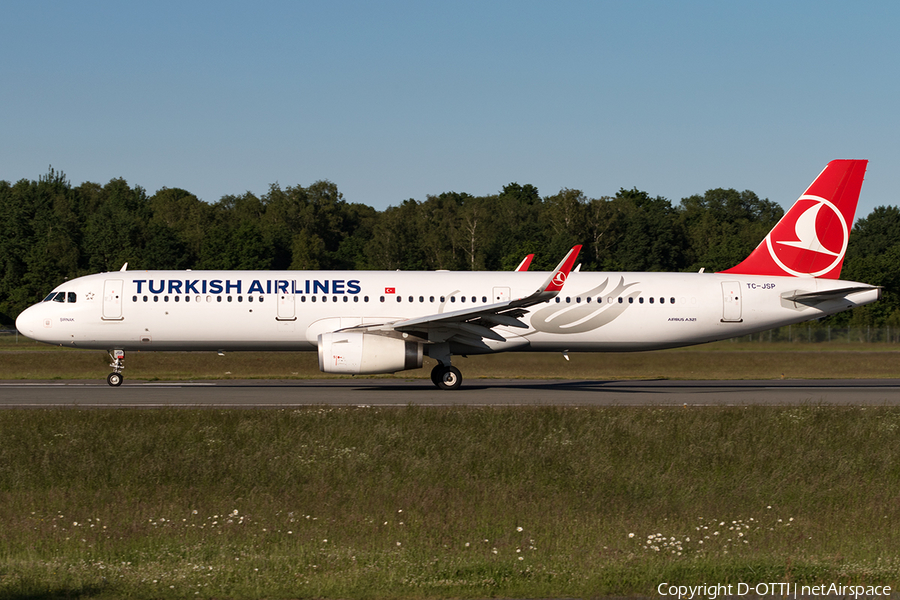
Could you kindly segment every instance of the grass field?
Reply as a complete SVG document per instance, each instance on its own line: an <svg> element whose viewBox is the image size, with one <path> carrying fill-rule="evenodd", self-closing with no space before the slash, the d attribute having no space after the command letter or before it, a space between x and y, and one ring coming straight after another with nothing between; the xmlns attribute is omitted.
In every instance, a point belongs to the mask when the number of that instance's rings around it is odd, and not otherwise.
<svg viewBox="0 0 900 600"><path fill-rule="evenodd" d="M808 407L789 408L403 409L193 410L0 411L0 597L291 598L584 597L633 594L654 595L658 583L696 584L774 581L900 584L900 408Z"/></svg>
<svg viewBox="0 0 900 600"><path fill-rule="evenodd" d="M778 582L900 584L900 407L806 407L609 408L302 408L295 410L0 410L0 598L427 598L655 596L658 583L691 584ZM689 349L649 353L572 355L512 354L454 360L466 377L641 378L705 379L710 378L900 377L896 345L721 342ZM254 378L321 377L314 353L129 353L126 374L131 379ZM103 352L69 350L0 338L0 379L104 378L109 369ZM396 377L427 377L425 369Z"/></svg>

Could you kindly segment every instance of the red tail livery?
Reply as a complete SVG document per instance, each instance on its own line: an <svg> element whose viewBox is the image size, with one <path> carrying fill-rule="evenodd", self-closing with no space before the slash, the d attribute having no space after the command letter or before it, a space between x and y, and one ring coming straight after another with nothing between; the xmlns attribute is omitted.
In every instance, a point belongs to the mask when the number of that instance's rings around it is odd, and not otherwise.
<svg viewBox="0 0 900 600"><path fill-rule="evenodd" d="M723 272L733 274L808 277L839 279L858 200L868 160L833 160L827 166L748 258L736 266Z"/></svg>

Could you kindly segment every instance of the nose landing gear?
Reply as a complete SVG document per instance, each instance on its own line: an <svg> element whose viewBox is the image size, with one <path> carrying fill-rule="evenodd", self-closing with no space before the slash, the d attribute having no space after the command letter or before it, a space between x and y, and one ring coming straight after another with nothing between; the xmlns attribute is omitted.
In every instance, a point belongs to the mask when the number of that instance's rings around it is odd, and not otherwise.
<svg viewBox="0 0 900 600"><path fill-rule="evenodd" d="M108 352L111 360L110 366L114 371L107 376L107 382L110 386L117 387L123 383L124 378L121 372L124 368L124 351L122 350L115 349Z"/></svg>

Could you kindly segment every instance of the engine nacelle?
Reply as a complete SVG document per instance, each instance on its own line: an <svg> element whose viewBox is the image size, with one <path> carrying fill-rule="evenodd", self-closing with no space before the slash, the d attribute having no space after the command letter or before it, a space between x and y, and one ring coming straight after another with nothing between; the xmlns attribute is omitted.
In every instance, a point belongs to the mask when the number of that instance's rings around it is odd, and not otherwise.
<svg viewBox="0 0 900 600"><path fill-rule="evenodd" d="M421 368L423 364L423 343L410 341L363 332L330 332L318 335L318 358L320 370L327 373L354 374L369 374L392 373L410 369Z"/></svg>

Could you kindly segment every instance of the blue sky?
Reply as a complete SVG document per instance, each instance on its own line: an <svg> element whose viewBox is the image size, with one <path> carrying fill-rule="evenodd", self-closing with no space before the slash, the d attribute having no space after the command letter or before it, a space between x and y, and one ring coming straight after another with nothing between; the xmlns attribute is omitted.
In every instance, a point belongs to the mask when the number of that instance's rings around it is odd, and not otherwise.
<svg viewBox="0 0 900 600"><path fill-rule="evenodd" d="M265 193L270 183L305 186L323 178L335 182L346 200L381 208L447 191L493 194L512 181L533 184L546 196L568 186L596 198L634 187L674 201L718 186L747 190L789 206L831 158L870 158L858 217L880 205L900 203L899 41L900 3L798 2L344 2L49 2L37 0L0 4L0 180L37 179L51 165L77 183L122 177L152 194L161 187L181 187L212 203L225 194Z"/></svg>

